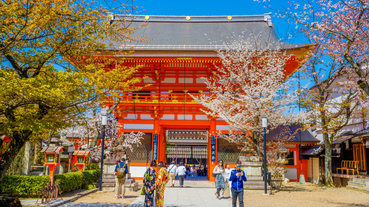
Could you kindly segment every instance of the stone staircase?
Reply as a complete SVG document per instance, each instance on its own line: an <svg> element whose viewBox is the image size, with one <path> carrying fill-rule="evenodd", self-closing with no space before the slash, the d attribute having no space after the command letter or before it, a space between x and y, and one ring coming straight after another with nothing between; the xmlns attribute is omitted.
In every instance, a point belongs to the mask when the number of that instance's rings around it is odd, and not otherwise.
<svg viewBox="0 0 369 207"><path fill-rule="evenodd" d="M103 174L103 178L102 189L108 191L114 191L115 189L115 175L113 174ZM130 178L130 174L129 172L126 176L126 178L125 187L126 191L137 191L138 189L138 182L134 181L136 180L132 178ZM98 188L100 184L100 183L99 179L95 184Z"/></svg>
<svg viewBox="0 0 369 207"><path fill-rule="evenodd" d="M244 183L244 189L247 191L257 191L264 190L264 180L261 172L263 163L261 162L260 158L259 158L255 156L240 156L239 159L242 163L242 169L245 173L247 177L247 182ZM268 183L267 188L268 190L272 189L272 188Z"/></svg>
<svg viewBox="0 0 369 207"><path fill-rule="evenodd" d="M349 188L358 189L362 190L367 191L369 192L369 179L352 178L349 182L348 180L348 185L345 187Z"/></svg>

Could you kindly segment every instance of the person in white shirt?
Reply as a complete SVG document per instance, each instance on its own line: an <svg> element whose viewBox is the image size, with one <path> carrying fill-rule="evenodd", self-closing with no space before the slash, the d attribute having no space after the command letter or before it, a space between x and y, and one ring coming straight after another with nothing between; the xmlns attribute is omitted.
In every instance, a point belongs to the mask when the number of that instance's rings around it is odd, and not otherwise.
<svg viewBox="0 0 369 207"><path fill-rule="evenodd" d="M224 165L226 166L225 173L225 178L227 182L228 183L224 186L226 187L224 188L221 196L224 197L224 193L226 190L228 186L230 190L231 188L231 183L230 178L232 170L231 168L230 170L230 165L228 164ZM232 198L231 192L230 194L230 198Z"/></svg>
<svg viewBox="0 0 369 207"><path fill-rule="evenodd" d="M177 171L177 166L175 165L175 161L172 161L170 166L167 168L169 173L169 182L171 187L174 187L176 173Z"/></svg>
<svg viewBox="0 0 369 207"><path fill-rule="evenodd" d="M183 162L180 162L179 167L177 169L176 174L178 175L179 179L180 187L183 187L184 179L186 172L186 168L184 166Z"/></svg>

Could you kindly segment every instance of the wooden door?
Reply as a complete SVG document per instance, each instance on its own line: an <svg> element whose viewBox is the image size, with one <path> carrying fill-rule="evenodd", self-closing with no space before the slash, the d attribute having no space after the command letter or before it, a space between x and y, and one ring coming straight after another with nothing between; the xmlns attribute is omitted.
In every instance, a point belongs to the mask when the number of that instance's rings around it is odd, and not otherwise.
<svg viewBox="0 0 369 207"><path fill-rule="evenodd" d="M365 171L366 169L365 151L365 148L363 144L353 144L353 160L355 161L359 161L359 170L361 170Z"/></svg>

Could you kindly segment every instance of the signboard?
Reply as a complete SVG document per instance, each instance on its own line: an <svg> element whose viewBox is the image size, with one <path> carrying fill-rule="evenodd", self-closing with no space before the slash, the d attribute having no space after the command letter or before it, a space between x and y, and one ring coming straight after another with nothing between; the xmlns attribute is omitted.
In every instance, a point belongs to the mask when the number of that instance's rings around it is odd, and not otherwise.
<svg viewBox="0 0 369 207"><path fill-rule="evenodd" d="M211 136L211 160L212 162L216 162L216 138L215 136Z"/></svg>
<svg viewBox="0 0 369 207"><path fill-rule="evenodd" d="M153 141L153 160L157 160L157 154L158 140L158 135L156 134L154 134Z"/></svg>

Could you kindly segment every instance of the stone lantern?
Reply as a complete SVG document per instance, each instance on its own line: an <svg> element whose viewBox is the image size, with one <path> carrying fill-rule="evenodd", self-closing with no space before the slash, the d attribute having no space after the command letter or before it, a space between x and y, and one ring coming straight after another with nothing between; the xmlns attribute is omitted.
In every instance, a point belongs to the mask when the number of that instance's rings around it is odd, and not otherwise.
<svg viewBox="0 0 369 207"><path fill-rule="evenodd" d="M88 165L87 162L86 156L87 158L90 154L90 152L89 151L77 150L73 152L73 164L77 165L79 170L79 172L83 173L82 172L83 170L86 165Z"/></svg>
<svg viewBox="0 0 369 207"><path fill-rule="evenodd" d="M61 146L46 146L48 147L43 147L41 151L45 153L45 161L44 166L46 166L49 168L49 172L51 184L53 184L54 178L54 174L56 167L60 165L60 153L63 152L63 147Z"/></svg>

